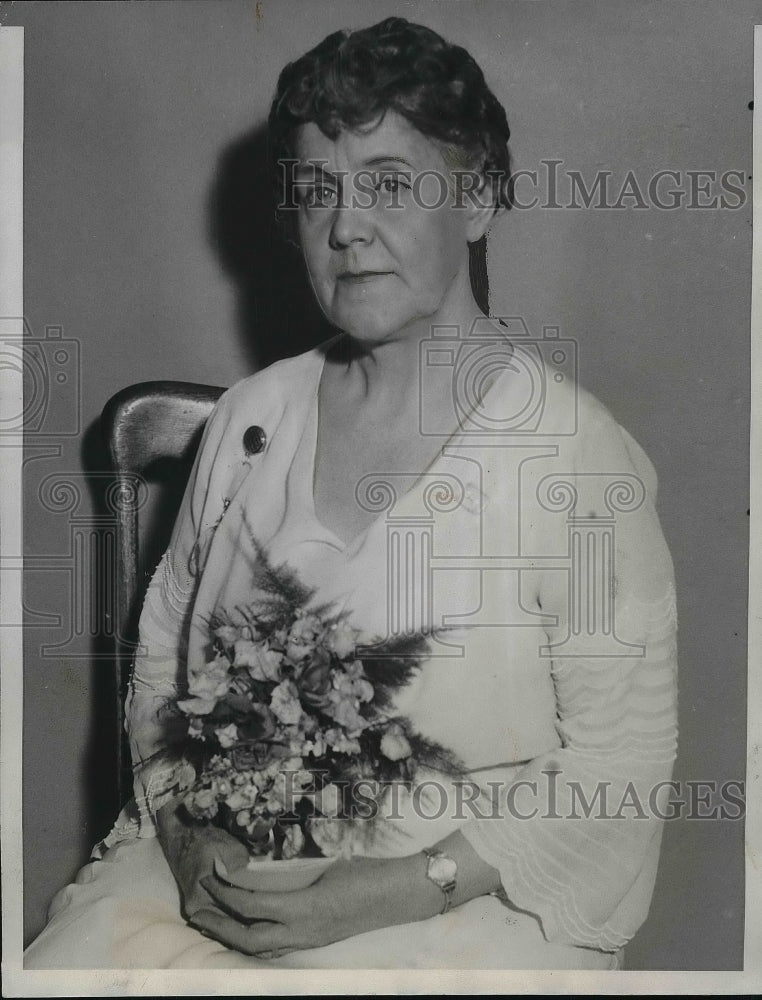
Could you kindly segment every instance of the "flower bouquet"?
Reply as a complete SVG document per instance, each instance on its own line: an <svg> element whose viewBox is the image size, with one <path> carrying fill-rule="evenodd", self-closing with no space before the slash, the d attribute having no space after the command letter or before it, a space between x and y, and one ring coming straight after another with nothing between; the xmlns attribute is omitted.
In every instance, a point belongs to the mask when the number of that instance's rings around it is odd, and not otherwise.
<svg viewBox="0 0 762 1000"><path fill-rule="evenodd" d="M252 603L232 614L216 613L209 622L211 657L206 663L189 671L187 697L177 703L187 719L187 737L182 755L195 767L196 780L183 799L187 810L198 821L213 821L245 841L253 855L278 861L299 858L348 856L361 835L372 836L386 789L395 782L411 783L421 765L449 774L460 773L461 765L447 750L415 733L407 720L393 713L393 694L408 682L430 653L425 635L416 634L364 649L358 646L359 633L328 605L307 609L314 595L288 567L273 568L260 549Z"/></svg>

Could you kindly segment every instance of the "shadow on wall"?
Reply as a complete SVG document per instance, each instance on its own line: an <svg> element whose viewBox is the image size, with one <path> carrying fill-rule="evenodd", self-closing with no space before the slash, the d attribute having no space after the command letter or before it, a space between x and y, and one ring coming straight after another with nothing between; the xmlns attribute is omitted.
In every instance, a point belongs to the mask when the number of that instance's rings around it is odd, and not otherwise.
<svg viewBox="0 0 762 1000"><path fill-rule="evenodd" d="M210 191L207 209L209 239L222 267L235 286L237 295L238 328L250 370L260 369L280 359L301 353L331 336L333 331L315 301L299 248L287 238L285 226L276 219L276 184L269 157L266 127L261 126L241 136L222 153ZM104 621L91 642L91 726L85 761L88 795L87 828L96 840L108 832L118 811L116 776L117 702L119 687L114 656L114 641ZM193 460L178 466L157 467L150 476L149 490L153 498L150 508L140 512L140 573L144 588L167 545ZM103 523L110 520L105 502L103 472L111 468L99 420L94 422L82 437L81 462L89 478L93 517ZM102 566L98 570L112 580L115 567Z"/></svg>
<svg viewBox="0 0 762 1000"><path fill-rule="evenodd" d="M266 126L259 126L238 139L223 152L209 197L209 238L224 271L236 286L239 330L252 370L305 351L331 336L334 332L315 301L298 246L286 238L285 225L276 219L277 191L268 146Z"/></svg>

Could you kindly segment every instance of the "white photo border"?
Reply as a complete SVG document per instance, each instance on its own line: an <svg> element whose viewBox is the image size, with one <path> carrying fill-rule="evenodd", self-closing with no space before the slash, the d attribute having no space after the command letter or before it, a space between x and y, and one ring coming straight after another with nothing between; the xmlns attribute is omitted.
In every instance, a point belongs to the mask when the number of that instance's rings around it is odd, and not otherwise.
<svg viewBox="0 0 762 1000"><path fill-rule="evenodd" d="M762 604L762 407L762 237L762 30L762 25L754 27L754 121L753 187L751 477L747 794L745 968L739 972L425 971L338 970L256 971L257 995L394 994L451 994L568 993L648 995L753 994L762 991ZM3 970L4 996L234 995L252 993L252 971L220 970L185 970L27 971L22 969L22 833L21 816L22 628L3 624L21 620L21 579L15 554L22 551L21 489L22 447L18 445L0 447L0 516L3 550L0 566L0 650L3 662L0 751L2 774L0 813L2 824ZM23 317L22 224L23 74L24 28L0 27L0 310L0 315ZM18 413L23 402L22 373L0 367L0 419L10 412Z"/></svg>

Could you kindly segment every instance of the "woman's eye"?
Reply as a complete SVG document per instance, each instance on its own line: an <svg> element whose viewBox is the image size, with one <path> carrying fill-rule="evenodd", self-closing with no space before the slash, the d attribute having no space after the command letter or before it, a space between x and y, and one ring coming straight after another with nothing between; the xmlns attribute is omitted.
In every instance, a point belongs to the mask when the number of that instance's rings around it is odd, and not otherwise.
<svg viewBox="0 0 762 1000"><path fill-rule="evenodd" d="M328 205L332 203L336 195L335 189L327 186L319 186L314 189L314 200L317 204L324 205Z"/></svg>
<svg viewBox="0 0 762 1000"><path fill-rule="evenodd" d="M386 175L379 180L378 185L378 189L386 193L393 194L399 193L403 189L408 187L403 178L397 175Z"/></svg>
<svg viewBox="0 0 762 1000"><path fill-rule="evenodd" d="M329 207L336 203L337 196L337 192L335 188L327 185L307 185L299 187L298 196L298 202L307 208L320 207Z"/></svg>

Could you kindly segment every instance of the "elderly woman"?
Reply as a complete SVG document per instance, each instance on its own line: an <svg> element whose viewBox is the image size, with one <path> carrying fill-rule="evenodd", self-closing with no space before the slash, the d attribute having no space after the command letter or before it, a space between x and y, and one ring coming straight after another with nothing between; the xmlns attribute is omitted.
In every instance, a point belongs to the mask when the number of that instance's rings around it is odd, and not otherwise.
<svg viewBox="0 0 762 1000"><path fill-rule="evenodd" d="M662 834L657 789L670 778L675 746L675 613L671 563L654 510L656 475L642 450L598 402L574 383L572 347L555 336L532 340L520 324L489 319L483 285L485 235L510 195L506 116L470 55L426 29L394 17L368 29L334 34L282 72L269 123L282 186L282 207L298 238L315 295L337 335L325 345L244 379L223 395L209 421L170 545L149 587L126 713L135 762L136 796L93 862L54 900L51 923L27 953L27 967L325 967L618 968L623 947L647 915ZM465 763L469 793L445 775L403 793L390 825L351 857L338 860L310 887L289 893L230 887L213 873L215 856L232 869L247 863L244 843L214 825L193 823L181 803L190 778L173 755L170 705L184 690L188 670L209 656L209 615L245 603L253 565L261 553L297 572L321 602L332 602L368 640L410 629L432 635L431 655L395 705L424 736L445 746Z"/></svg>

